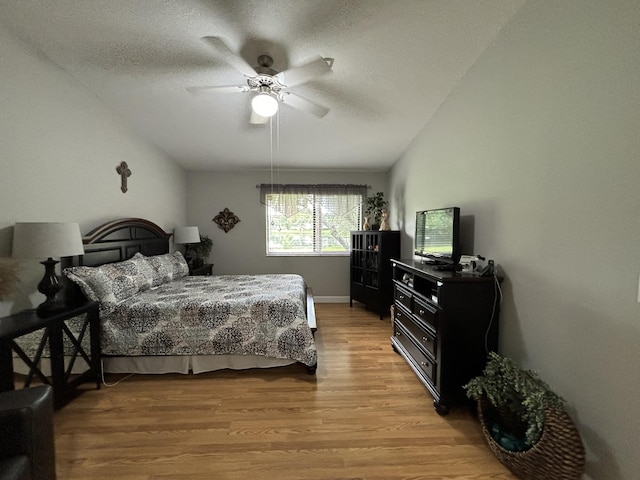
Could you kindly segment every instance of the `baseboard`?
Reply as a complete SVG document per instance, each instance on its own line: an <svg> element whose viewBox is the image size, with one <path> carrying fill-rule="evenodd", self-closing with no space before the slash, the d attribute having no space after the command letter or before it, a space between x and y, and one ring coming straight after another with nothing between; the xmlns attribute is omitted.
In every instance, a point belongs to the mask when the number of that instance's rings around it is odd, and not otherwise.
<svg viewBox="0 0 640 480"><path fill-rule="evenodd" d="M315 296L315 303L349 303L350 297L348 296Z"/></svg>

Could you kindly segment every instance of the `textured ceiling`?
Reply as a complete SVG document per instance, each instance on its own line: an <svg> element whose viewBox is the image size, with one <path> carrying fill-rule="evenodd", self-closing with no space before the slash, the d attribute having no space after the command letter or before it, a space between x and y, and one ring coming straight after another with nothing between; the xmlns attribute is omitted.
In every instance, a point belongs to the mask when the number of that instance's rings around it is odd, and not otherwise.
<svg viewBox="0 0 640 480"><path fill-rule="evenodd" d="M83 84L137 132L187 169L267 168L272 159L282 168L389 169L525 0L385 0L239 0L235 1L173 0L0 0L0 25L17 38L24 41ZM252 66L261 53L271 54L277 71L304 64L317 55L334 59L333 72L291 90L331 109L323 119L283 104L276 121L262 125L249 124L251 92L224 94L194 95L185 90L188 86L245 84L245 79L200 38L206 36L221 37ZM271 150L270 138L279 138Z"/></svg>

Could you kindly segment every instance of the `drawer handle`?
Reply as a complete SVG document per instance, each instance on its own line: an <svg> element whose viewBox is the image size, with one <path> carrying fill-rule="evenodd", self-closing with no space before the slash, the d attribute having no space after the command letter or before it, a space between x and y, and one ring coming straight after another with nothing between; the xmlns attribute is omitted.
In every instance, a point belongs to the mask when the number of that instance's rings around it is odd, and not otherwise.
<svg viewBox="0 0 640 480"><path fill-rule="evenodd" d="M431 340L427 337L423 336L422 338L423 342L430 343Z"/></svg>
<svg viewBox="0 0 640 480"><path fill-rule="evenodd" d="M426 313L425 310L421 309L419 311L420 316L422 316Z"/></svg>
<svg viewBox="0 0 640 480"><path fill-rule="evenodd" d="M421 366L428 366L429 364L427 362L421 361Z"/></svg>
<svg viewBox="0 0 640 480"><path fill-rule="evenodd" d="M401 332L397 332L394 334L398 337L401 336Z"/></svg>
<svg viewBox="0 0 640 480"><path fill-rule="evenodd" d="M404 300L405 298L405 296L403 295L399 295L399 300Z"/></svg>

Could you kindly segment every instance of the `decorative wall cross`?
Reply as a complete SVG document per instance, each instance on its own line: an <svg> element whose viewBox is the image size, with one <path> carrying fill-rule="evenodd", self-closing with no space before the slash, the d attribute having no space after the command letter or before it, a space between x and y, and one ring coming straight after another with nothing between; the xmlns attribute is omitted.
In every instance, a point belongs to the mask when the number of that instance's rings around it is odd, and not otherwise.
<svg viewBox="0 0 640 480"><path fill-rule="evenodd" d="M127 179L132 173L128 167L127 163L123 161L116 169L116 171L121 177L121 192L126 193L128 189L127 184Z"/></svg>

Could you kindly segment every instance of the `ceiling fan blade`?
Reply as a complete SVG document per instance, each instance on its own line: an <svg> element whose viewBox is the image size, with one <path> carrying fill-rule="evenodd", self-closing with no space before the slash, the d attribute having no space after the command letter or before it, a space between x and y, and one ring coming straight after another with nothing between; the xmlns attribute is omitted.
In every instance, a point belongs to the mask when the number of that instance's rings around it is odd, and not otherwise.
<svg viewBox="0 0 640 480"><path fill-rule="evenodd" d="M289 87L299 85L321 76L332 72L331 68L325 59L318 55L314 60L301 66L292 68L279 73L276 76L281 78L284 84Z"/></svg>
<svg viewBox="0 0 640 480"><path fill-rule="evenodd" d="M264 124L268 122L269 121L269 117L265 117L258 114L252 109L251 110L250 123L253 124Z"/></svg>
<svg viewBox="0 0 640 480"><path fill-rule="evenodd" d="M249 86L243 86L235 85L233 86L196 86L186 87L186 90L193 94L199 95L197 94L218 93L239 93L249 91Z"/></svg>
<svg viewBox="0 0 640 480"><path fill-rule="evenodd" d="M324 117L330 110L329 108L316 103L292 92L283 92L283 102L292 107L305 112L310 113L320 118Z"/></svg>
<svg viewBox="0 0 640 480"><path fill-rule="evenodd" d="M255 70L241 57L230 49L226 43L220 37L206 36L201 38L209 45L222 57L224 61L244 75L248 77L252 77L256 75Z"/></svg>

